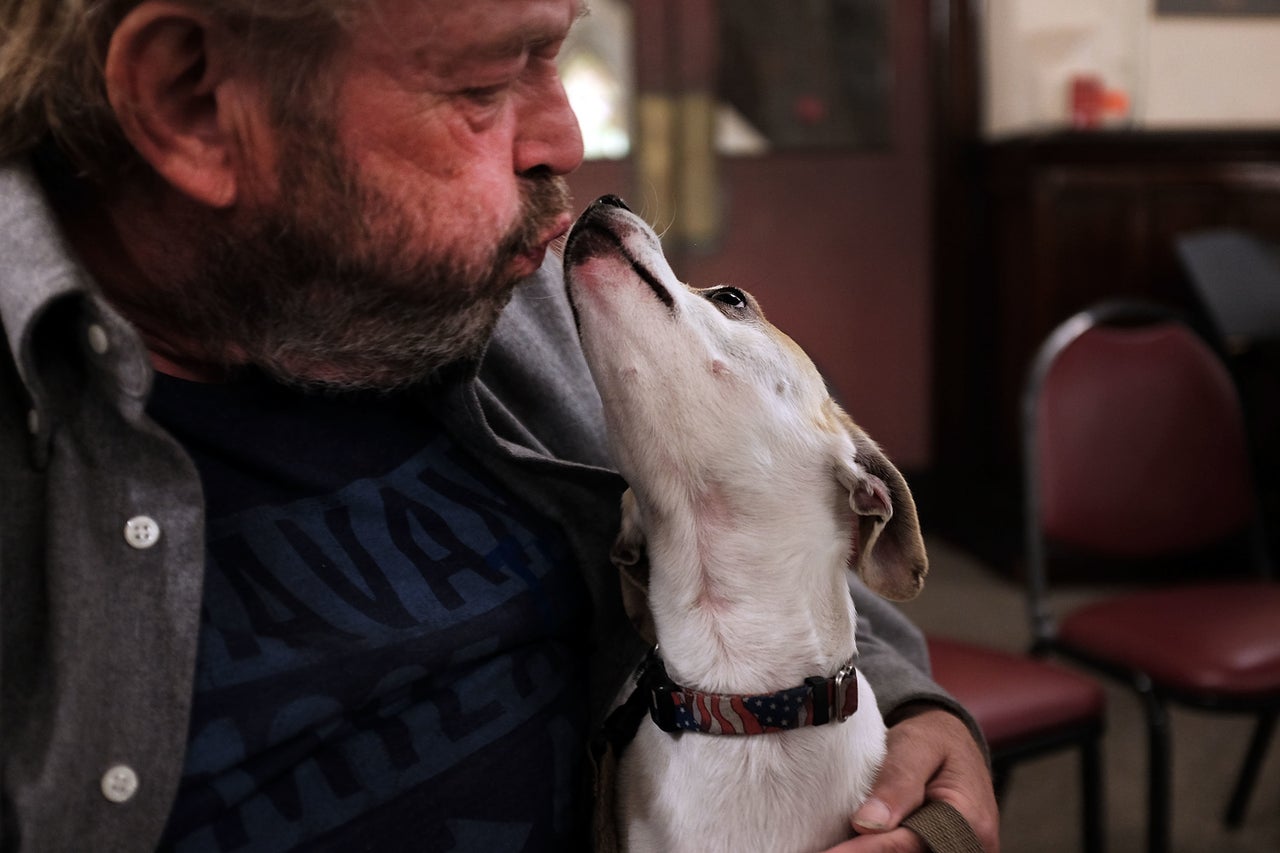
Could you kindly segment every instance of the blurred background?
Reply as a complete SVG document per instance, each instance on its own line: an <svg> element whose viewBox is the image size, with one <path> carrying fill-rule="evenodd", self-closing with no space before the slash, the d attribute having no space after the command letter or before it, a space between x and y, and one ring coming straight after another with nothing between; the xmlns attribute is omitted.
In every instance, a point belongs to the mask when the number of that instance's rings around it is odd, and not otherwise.
<svg viewBox="0 0 1280 853"><path fill-rule="evenodd" d="M1024 556L1019 405L1031 357L1055 325L1102 298L1141 298L1176 308L1221 349L1246 403L1259 489L1273 555L1280 510L1280 80L1280 0L591 0L590 11L561 55L562 72L586 136L589 160L570 180L580 207L602 192L618 193L660 230L677 274L699 287L729 281L755 293L771 319L808 350L854 418L880 441L914 486L934 566L925 595L906 609L929 631L1016 651L1030 647L1022 594ZM1173 850L1280 852L1280 747L1269 750L1243 826L1224 830L1219 818L1249 736L1249 721L1175 711ZM1075 756L1066 753L1022 764L1014 773L1003 802L1007 851L1081 850ZM1144 746L1140 708L1130 692L1109 685L1104 753L1107 845L1110 850L1144 850ZM1094 579L1082 574L1067 595L1089 596Z"/></svg>

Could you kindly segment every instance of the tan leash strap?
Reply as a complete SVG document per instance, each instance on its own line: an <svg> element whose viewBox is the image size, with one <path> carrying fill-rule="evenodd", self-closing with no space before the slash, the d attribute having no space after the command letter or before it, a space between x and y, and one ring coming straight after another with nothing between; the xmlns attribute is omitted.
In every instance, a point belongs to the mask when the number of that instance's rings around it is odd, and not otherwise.
<svg viewBox="0 0 1280 853"><path fill-rule="evenodd" d="M926 803L902 821L902 825L910 829L922 838L932 853L984 853L972 829L962 815L950 804L940 800L933 800Z"/></svg>

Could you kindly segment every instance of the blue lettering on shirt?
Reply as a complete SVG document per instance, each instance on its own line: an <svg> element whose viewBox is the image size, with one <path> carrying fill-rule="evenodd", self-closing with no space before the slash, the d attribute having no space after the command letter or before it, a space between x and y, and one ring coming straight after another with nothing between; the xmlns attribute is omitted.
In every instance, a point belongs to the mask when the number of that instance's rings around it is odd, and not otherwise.
<svg viewBox="0 0 1280 853"><path fill-rule="evenodd" d="M585 721L583 650L584 593L559 529L519 502L447 436L409 408L371 398L316 400L281 389L243 394L231 410L223 397L233 389L190 387L165 379L152 412L191 448L208 494L207 567L190 739L182 787L162 846L176 851L289 850L564 850L570 848Z"/></svg>

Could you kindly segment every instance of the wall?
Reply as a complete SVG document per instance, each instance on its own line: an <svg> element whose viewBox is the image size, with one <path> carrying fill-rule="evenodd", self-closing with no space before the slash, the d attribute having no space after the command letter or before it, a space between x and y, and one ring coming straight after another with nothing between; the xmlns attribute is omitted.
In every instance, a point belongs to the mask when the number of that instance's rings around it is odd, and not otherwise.
<svg viewBox="0 0 1280 853"><path fill-rule="evenodd" d="M987 0L984 15L985 96L984 131L989 138L1068 125L1069 80L1076 74L1098 74L1108 87L1123 92L1129 101L1128 115L1114 124L1144 129L1280 126L1280 17L1192 17L1155 15L1153 0Z"/></svg>
<svg viewBox="0 0 1280 853"><path fill-rule="evenodd" d="M1280 17L1263 19L1233 19L1201 20L1181 18L1158 18L1150 27L1147 52L1150 81L1146 85L1145 124L1151 127L1216 125L1245 126L1275 126L1280 123Z"/></svg>

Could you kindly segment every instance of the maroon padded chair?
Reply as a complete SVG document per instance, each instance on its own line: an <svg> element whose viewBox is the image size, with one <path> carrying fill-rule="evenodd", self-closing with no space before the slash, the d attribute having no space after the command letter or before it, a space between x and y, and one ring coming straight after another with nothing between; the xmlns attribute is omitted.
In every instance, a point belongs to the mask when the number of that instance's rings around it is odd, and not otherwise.
<svg viewBox="0 0 1280 853"><path fill-rule="evenodd" d="M1082 849L1090 853L1103 851L1103 787L1099 749L1105 721L1105 693L1092 678L1045 661L953 639L931 636L927 638L934 679L971 712L988 742L997 796L1002 798L1015 763L1065 749L1079 749L1081 777Z"/></svg>
<svg viewBox="0 0 1280 853"><path fill-rule="evenodd" d="M1125 681L1140 694L1146 714L1149 747L1148 846L1151 851L1168 850L1171 824L1168 702L1201 709L1257 715L1257 727L1227 811L1227 825L1239 824L1280 708L1280 584L1272 582L1253 488L1244 419L1234 384L1218 353L1173 314L1150 305L1111 303L1087 310L1064 322L1044 343L1033 366L1023 400L1029 611L1037 650L1059 652ZM1137 586L1137 591L1105 597L1061 615L1051 613L1047 597L1051 569L1069 562L1080 572L1093 567Z"/></svg>

